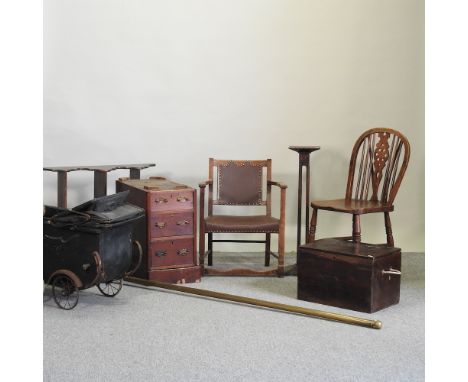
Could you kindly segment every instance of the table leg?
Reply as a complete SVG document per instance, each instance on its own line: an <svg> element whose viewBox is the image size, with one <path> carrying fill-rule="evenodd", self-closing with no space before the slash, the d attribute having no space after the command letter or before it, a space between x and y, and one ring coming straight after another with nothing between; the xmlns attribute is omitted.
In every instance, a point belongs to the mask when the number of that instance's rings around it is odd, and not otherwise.
<svg viewBox="0 0 468 382"><path fill-rule="evenodd" d="M94 170L94 196L95 198L107 195L107 172L101 171L96 170L95 172Z"/></svg>
<svg viewBox="0 0 468 382"><path fill-rule="evenodd" d="M140 179L140 169L130 169L130 178L133 179Z"/></svg>
<svg viewBox="0 0 468 382"><path fill-rule="evenodd" d="M58 171L57 174L57 206L61 208L67 208L67 172L63 171Z"/></svg>

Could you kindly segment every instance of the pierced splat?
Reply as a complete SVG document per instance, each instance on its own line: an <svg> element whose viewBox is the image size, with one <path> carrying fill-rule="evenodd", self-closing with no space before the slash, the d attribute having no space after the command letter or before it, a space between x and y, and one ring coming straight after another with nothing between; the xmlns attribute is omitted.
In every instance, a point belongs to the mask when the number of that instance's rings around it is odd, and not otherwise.
<svg viewBox="0 0 468 382"><path fill-rule="evenodd" d="M378 199L377 195L380 184L382 177L382 172L386 165L389 158L389 145L388 140L391 134L387 133L378 133L379 139L377 143L375 148L374 159L374 167L372 183L373 183L373 194L370 200L376 200Z"/></svg>

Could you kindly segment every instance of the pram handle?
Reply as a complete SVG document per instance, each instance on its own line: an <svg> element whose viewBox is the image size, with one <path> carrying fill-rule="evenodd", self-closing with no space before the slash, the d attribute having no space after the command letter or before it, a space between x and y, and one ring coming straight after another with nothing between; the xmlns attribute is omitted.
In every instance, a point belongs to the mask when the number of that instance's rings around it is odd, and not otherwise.
<svg viewBox="0 0 468 382"><path fill-rule="evenodd" d="M77 226L83 224L87 222L91 219L91 216L88 214L76 211L70 210L66 210L56 214L49 219L49 223L53 226L59 228L61 228L71 226ZM79 221L60 221L60 218L65 218L66 216L70 216L72 215L76 215L83 219Z"/></svg>
<svg viewBox="0 0 468 382"><path fill-rule="evenodd" d="M133 244L137 246L139 255L137 263L135 267L130 271L125 273L124 277L126 277L132 275L139 267L141 263L143 252L141 244L136 239L135 241L134 239Z"/></svg>
<svg viewBox="0 0 468 382"><path fill-rule="evenodd" d="M96 285L98 281L99 280L103 280L104 276L103 266L102 265L102 261L98 251L93 251L92 254L94 258L96 265L96 276L94 280L92 281L91 285Z"/></svg>

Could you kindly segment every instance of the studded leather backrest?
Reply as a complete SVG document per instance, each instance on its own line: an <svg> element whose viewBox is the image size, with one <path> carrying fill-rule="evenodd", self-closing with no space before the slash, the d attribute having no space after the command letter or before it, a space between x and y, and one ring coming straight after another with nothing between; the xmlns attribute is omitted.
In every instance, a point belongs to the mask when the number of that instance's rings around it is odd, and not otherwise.
<svg viewBox="0 0 468 382"><path fill-rule="evenodd" d="M258 166L251 166L248 162L241 165L237 163L232 163L218 166L218 204L231 205L259 205L262 201L262 167Z"/></svg>
<svg viewBox="0 0 468 382"><path fill-rule="evenodd" d="M269 161L257 161L219 160L213 160L213 165L217 170L217 194L213 204L220 205L266 205L266 201L262 200L263 190L263 168L269 165Z"/></svg>

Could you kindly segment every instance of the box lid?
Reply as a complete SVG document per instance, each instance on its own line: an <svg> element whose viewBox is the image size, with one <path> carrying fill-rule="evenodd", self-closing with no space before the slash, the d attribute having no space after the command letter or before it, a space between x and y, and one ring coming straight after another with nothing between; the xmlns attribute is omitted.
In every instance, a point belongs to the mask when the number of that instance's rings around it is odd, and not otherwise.
<svg viewBox="0 0 468 382"><path fill-rule="evenodd" d="M186 185L182 184L171 181L163 177L151 177L147 179L138 179L122 178L118 179L118 181L131 186L147 191L167 191L172 190L191 189Z"/></svg>
<svg viewBox="0 0 468 382"><path fill-rule="evenodd" d="M390 247L385 244L379 244L357 243L350 241L331 238L317 240L317 241L300 246L299 250L317 250L323 252L343 255L364 257L372 259L390 255L400 251L400 248Z"/></svg>

